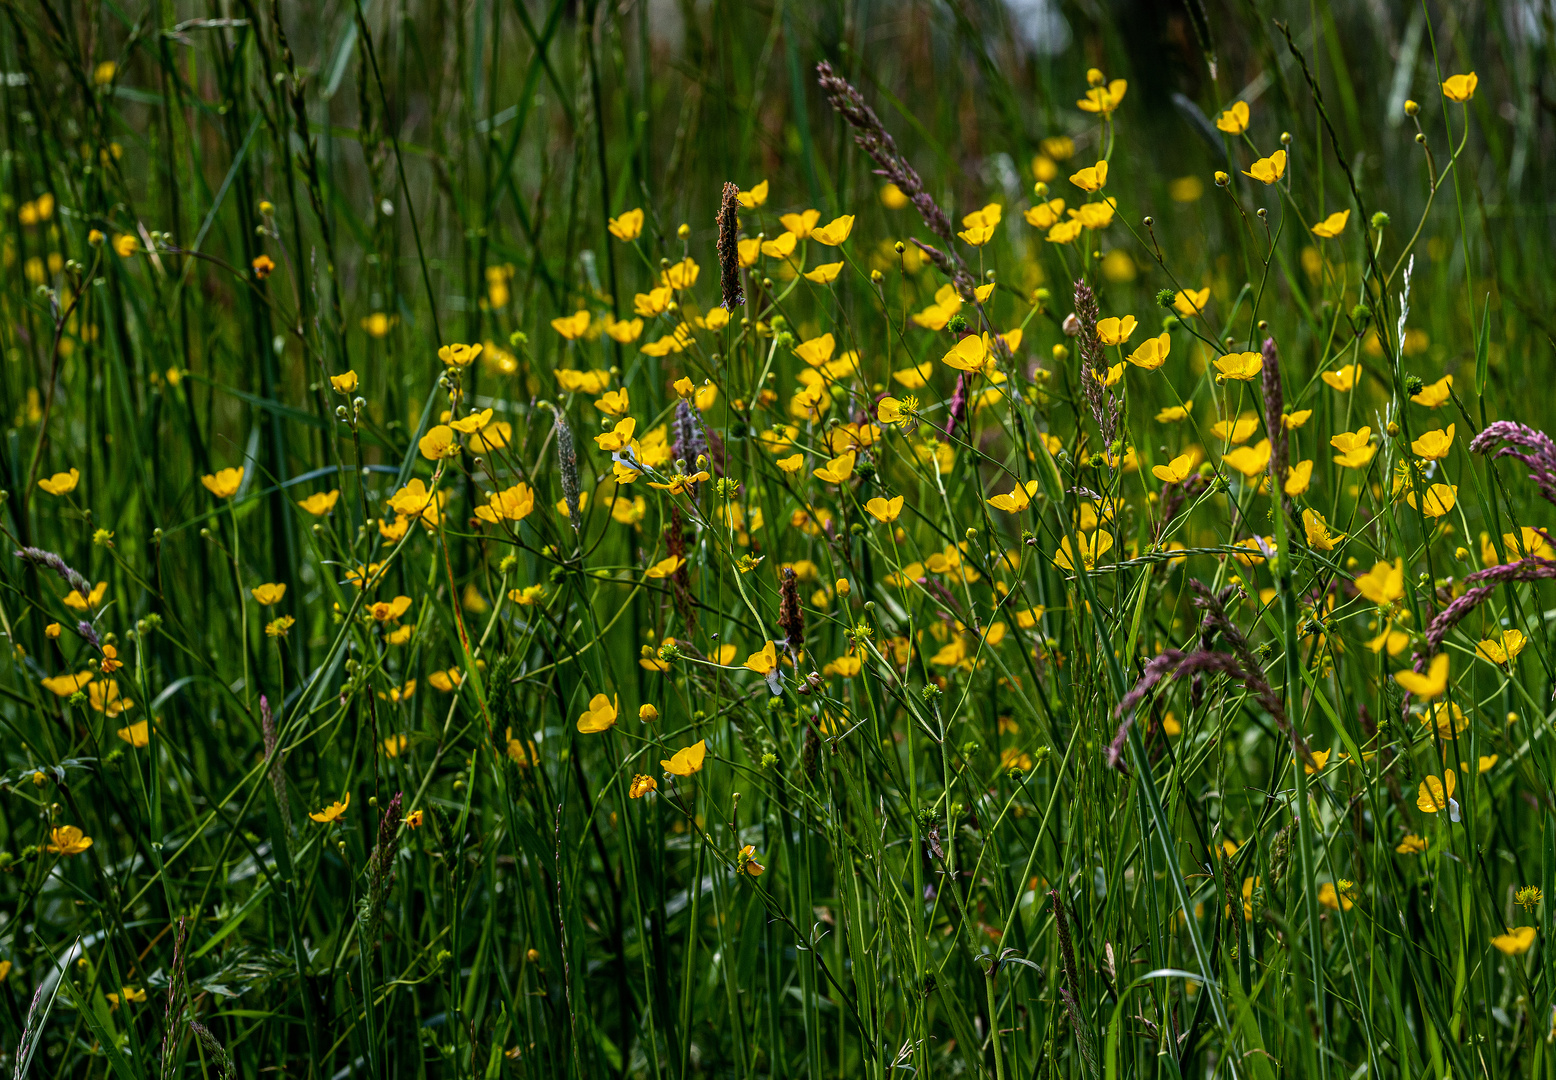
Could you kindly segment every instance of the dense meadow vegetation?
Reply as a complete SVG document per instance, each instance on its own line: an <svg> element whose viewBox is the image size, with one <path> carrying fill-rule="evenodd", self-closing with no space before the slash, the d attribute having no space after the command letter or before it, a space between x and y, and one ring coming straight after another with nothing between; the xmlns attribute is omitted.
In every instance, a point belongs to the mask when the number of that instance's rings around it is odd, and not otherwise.
<svg viewBox="0 0 1556 1080"><path fill-rule="evenodd" d="M318 0L6 0L0 11L0 634L0 1067L25 1077L1074 1077L1503 1077L1556 1075L1551 896L1556 887L1556 588L1552 194L1555 12L1548 3L972 0Z"/></svg>

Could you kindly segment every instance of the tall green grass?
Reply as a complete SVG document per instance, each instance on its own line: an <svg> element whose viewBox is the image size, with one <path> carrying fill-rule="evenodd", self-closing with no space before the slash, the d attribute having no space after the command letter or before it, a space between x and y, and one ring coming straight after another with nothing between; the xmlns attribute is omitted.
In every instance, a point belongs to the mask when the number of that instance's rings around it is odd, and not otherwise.
<svg viewBox="0 0 1556 1080"><path fill-rule="evenodd" d="M1523 465L1468 446L1494 420L1551 427L1549 14L1528 5L1054 5L1072 43L1047 56L1019 10L993 3L656 3L7 3L0 21L0 327L4 557L0 559L0 1047L16 1076L454 1076L1513 1077L1551 1072L1552 669L1547 502ZM857 87L953 225L992 203L1003 209L988 244L941 238L895 197L815 79L822 59ZM854 220L841 246L805 238L742 273L746 300L721 327L716 215L726 181L769 195L739 213L744 240L777 241L789 212ZM1114 220L1062 245L1023 218L1044 199L1088 200L1067 177L1106 157ZM1071 325L1080 280L1108 315L1139 319L1110 389ZM1312 485L1286 501L1260 491L1259 441L1277 438L1278 387ZM626 390L643 476L613 480L605 390ZM944 364L963 328L1023 334L979 379ZM1442 642L1425 631L1491 564L1518 565ZM1393 676L1450 657L1439 725ZM1213 361L1270 340L1278 379L1218 381ZM1129 85L1108 123L1078 108L1092 67ZM1329 439L1368 426L1375 457L1347 469ZM962 305L947 322L947 277L913 241L961 261ZM1446 459L1410 469L1415 439L1454 424ZM488 496L523 484L529 510L487 523ZM650 292L691 258L700 271L668 308ZM1284 144L1286 175L1269 187L1243 171ZM1171 342L1158 372L1123 360L1157 334ZM1457 820L1421 808L1450 767ZM1204 288L1204 316L1180 317L1162 294ZM1246 136L1214 126L1235 99L1251 105ZM1480 85L1461 106L1439 84L1473 69ZM1453 395L1429 411L1415 396L1448 374ZM1180 651L1204 669L1149 684ZM906 402L906 423L876 423L883 395ZM601 331L658 307L631 341ZM1451 511L1426 515L1437 482L1456 486ZM1190 451L1189 473L1168 485L1153 471ZM474 436L448 429L473 409L493 414ZM611 223L638 208L642 234L619 240ZM1211 427L1248 415L1235 451ZM473 364L447 364L439 349L480 344ZM1326 550L1304 510L1346 537ZM1526 642L1506 665L1478 644ZM1114 446L1098 396L1123 408ZM1309 227L1349 208L1337 239ZM795 273L842 261L831 283ZM894 523L868 507L901 496Z"/></svg>

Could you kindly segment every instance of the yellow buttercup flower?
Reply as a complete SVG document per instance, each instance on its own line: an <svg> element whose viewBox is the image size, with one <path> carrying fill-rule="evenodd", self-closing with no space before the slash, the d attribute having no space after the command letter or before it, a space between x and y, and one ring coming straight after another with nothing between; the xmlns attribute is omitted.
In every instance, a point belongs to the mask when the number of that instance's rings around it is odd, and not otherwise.
<svg viewBox="0 0 1556 1080"><path fill-rule="evenodd" d="M329 377L332 388L339 393L348 395L357 389L359 382L357 374L351 369L339 375L333 375Z"/></svg>
<svg viewBox="0 0 1556 1080"><path fill-rule="evenodd" d="M975 247L982 246L990 241L995 235L996 227L992 225L979 225L959 231L957 235L968 244Z"/></svg>
<svg viewBox="0 0 1556 1080"><path fill-rule="evenodd" d="M1041 202L1025 211L1023 216L1027 223L1040 230L1048 230L1060 222L1065 209L1065 200L1061 198L1055 198L1045 202Z"/></svg>
<svg viewBox="0 0 1556 1080"><path fill-rule="evenodd" d="M841 484L847 481L853 474L857 454L853 452L848 452L831 459L825 467L813 470L813 474L824 482L834 484Z"/></svg>
<svg viewBox="0 0 1556 1080"><path fill-rule="evenodd" d="M1248 103L1244 101L1237 101L1217 116L1215 123L1217 128L1221 131L1235 136L1244 133L1248 128L1250 120L1250 109Z"/></svg>
<svg viewBox="0 0 1556 1080"><path fill-rule="evenodd" d="M439 424L429 429L418 441L418 448L421 455L428 460L436 461L458 456L462 450L454 431L449 425Z"/></svg>
<svg viewBox="0 0 1556 1080"><path fill-rule="evenodd" d="M866 511L883 523L895 522L900 515L904 505L905 500L903 496L896 496L889 499L878 496L869 500L865 505Z"/></svg>
<svg viewBox="0 0 1556 1080"><path fill-rule="evenodd" d="M591 316L589 311L581 308L572 315L555 318L551 320L551 325L565 340L575 340L583 336L587 331L591 322Z"/></svg>
<svg viewBox="0 0 1556 1080"><path fill-rule="evenodd" d="M644 322L642 318L636 318L629 320L613 320L606 326L606 332L612 340L620 344L627 344L636 340L640 337L644 327Z"/></svg>
<svg viewBox="0 0 1556 1080"><path fill-rule="evenodd" d="M1407 693L1428 702L1446 693L1449 679L1449 655L1444 652L1436 655L1431 661L1427 672L1423 674L1408 670L1396 673L1394 679Z"/></svg>
<svg viewBox="0 0 1556 1080"><path fill-rule="evenodd" d="M1305 460L1288 467L1287 475L1283 483L1283 490L1286 495L1292 497L1297 497L1306 493L1310 485L1314 464L1313 460Z"/></svg>
<svg viewBox="0 0 1556 1080"><path fill-rule="evenodd" d="M1267 471L1272 452L1271 444L1267 438L1252 446L1241 446L1223 455L1223 462L1251 480L1261 475Z"/></svg>
<svg viewBox="0 0 1556 1080"><path fill-rule="evenodd" d="M629 410L629 392L625 387L615 391L607 392L594 402L594 407L610 416L622 416Z"/></svg>
<svg viewBox="0 0 1556 1080"><path fill-rule="evenodd" d="M1537 935L1537 928L1530 926L1510 928L1505 934L1497 935L1491 938L1491 944L1506 956L1522 955L1531 948Z"/></svg>
<svg viewBox="0 0 1556 1080"><path fill-rule="evenodd" d="M1303 511L1303 523L1307 541L1310 547L1323 551L1331 551L1347 535L1342 533L1332 533L1323 515L1314 509L1308 508Z"/></svg>
<svg viewBox="0 0 1556 1080"><path fill-rule="evenodd" d="M821 244L828 246L839 246L847 239L851 232L855 219L854 215L843 215L823 226L815 228L810 232L809 238Z"/></svg>
<svg viewBox="0 0 1556 1080"><path fill-rule="evenodd" d="M824 364L831 359L835 348L835 338L830 332L816 338L808 339L795 346L794 353L809 366L816 367Z"/></svg>
<svg viewBox="0 0 1556 1080"><path fill-rule="evenodd" d="M1148 371L1158 370L1164 363L1170 351L1171 342L1169 333L1164 332L1158 336L1147 339L1127 357L1128 362Z"/></svg>
<svg viewBox="0 0 1556 1080"><path fill-rule="evenodd" d="M1128 340L1138 326L1136 318L1132 315L1121 317L1110 317L1099 320L1096 325L1096 330L1101 343L1105 346L1121 345Z"/></svg>
<svg viewBox="0 0 1556 1080"><path fill-rule="evenodd" d="M1004 494L998 494L986 500L989 505L1008 513L1016 513L1029 508L1031 498L1038 486L1038 481L1034 480L1023 484L1019 483L1014 486L1011 492Z"/></svg>
<svg viewBox="0 0 1556 1080"><path fill-rule="evenodd" d="M107 582L100 582L91 588L87 596L83 598L79 593L73 590L65 595L62 601L66 606L74 610L84 612L101 606L106 592Z"/></svg>
<svg viewBox="0 0 1556 1080"><path fill-rule="evenodd" d="M1296 430L1302 428L1313 415L1313 409L1298 410L1282 415L1282 427L1286 430Z"/></svg>
<svg viewBox="0 0 1556 1080"><path fill-rule="evenodd" d="M251 590L251 594L256 602L264 606L274 605L282 600L285 594L287 586L283 583L264 583Z"/></svg>
<svg viewBox="0 0 1556 1080"><path fill-rule="evenodd" d="M473 434L485 428L491 421L495 411L491 408L472 412L462 418L451 420L449 426L454 430L464 434Z"/></svg>
<svg viewBox="0 0 1556 1080"><path fill-rule="evenodd" d="M669 759L661 759L661 765L667 772L680 777L688 777L700 771L703 766L707 749L706 739L677 751Z"/></svg>
<svg viewBox="0 0 1556 1080"><path fill-rule="evenodd" d="M1107 181L1109 168L1107 160L1097 161L1094 166L1083 168L1069 178L1071 183L1089 193L1093 193L1103 188Z"/></svg>
<svg viewBox="0 0 1556 1080"><path fill-rule="evenodd" d="M1412 855L1426 852L1428 845L1427 840L1416 834L1411 833L1406 835L1396 847L1396 852L1400 854Z"/></svg>
<svg viewBox="0 0 1556 1080"><path fill-rule="evenodd" d="M116 729L116 736L136 749L145 748L149 743L149 723L145 720L141 720L122 728Z"/></svg>
<svg viewBox="0 0 1556 1080"><path fill-rule="evenodd" d="M1180 406L1168 406L1158 411L1154 418L1158 423L1175 423L1186 419L1192 412L1194 402L1190 401Z"/></svg>
<svg viewBox="0 0 1556 1080"><path fill-rule="evenodd" d="M1312 227L1310 232L1321 238L1331 239L1339 236L1346 227L1351 211L1347 209L1330 214L1322 221Z"/></svg>
<svg viewBox="0 0 1556 1080"><path fill-rule="evenodd" d="M1494 664L1505 665L1511 662L1524 648L1527 643L1526 638L1522 631L1515 629L1509 629L1502 632L1499 639L1482 641L1477 645L1476 652L1478 656Z"/></svg>
<svg viewBox="0 0 1556 1080"><path fill-rule="evenodd" d="M846 263L840 261L835 263L821 264L804 274L805 279L818 284L827 285L835 281Z"/></svg>
<svg viewBox="0 0 1556 1080"><path fill-rule="evenodd" d="M1210 296L1210 286L1197 290L1180 290L1174 295L1173 304L1174 311L1181 317L1187 318L1203 310Z"/></svg>
<svg viewBox="0 0 1556 1080"><path fill-rule="evenodd" d="M1287 161L1286 150L1276 150L1270 157L1257 159L1244 174L1267 185L1272 185L1283 177Z"/></svg>
<svg viewBox="0 0 1556 1080"><path fill-rule="evenodd" d="M1455 425L1451 424L1444 430L1427 432L1412 442L1412 449L1417 456L1425 460L1441 460L1447 456L1451 449L1455 432Z"/></svg>
<svg viewBox="0 0 1556 1080"><path fill-rule="evenodd" d="M1446 375L1432 383L1424 385L1420 392L1410 399L1413 403L1428 408L1436 408L1450 399L1453 380L1453 375Z"/></svg>
<svg viewBox="0 0 1556 1080"><path fill-rule="evenodd" d="M224 468L214 474L202 476L201 481L208 491L219 498L230 498L236 494L245 476L246 466Z"/></svg>
<svg viewBox="0 0 1556 1080"><path fill-rule="evenodd" d="M50 495L62 496L74 491L78 484L80 475L78 469L73 467L66 472L56 473L49 477L38 481L39 488Z"/></svg>
<svg viewBox="0 0 1556 1080"><path fill-rule="evenodd" d="M94 677L94 673L90 671L83 671L76 674L68 674L45 678L41 680L41 685L47 690L60 697L69 697L90 683Z"/></svg>
<svg viewBox="0 0 1556 1080"><path fill-rule="evenodd" d="M49 843L44 847L48 852L64 856L71 856L83 853L93 845L93 840L78 827L71 825L57 826L51 830ZM140 1000L144 1000L143 994Z"/></svg>
<svg viewBox="0 0 1556 1080"><path fill-rule="evenodd" d="M769 241L763 241L760 246L761 254L771 258L787 259L797 247L798 237L794 232L788 231Z"/></svg>
<svg viewBox="0 0 1556 1080"><path fill-rule="evenodd" d="M1087 92L1084 98L1077 100L1077 107L1086 112L1108 115L1118 108L1127 91L1127 80L1115 79L1105 85L1093 85Z"/></svg>
<svg viewBox="0 0 1556 1080"><path fill-rule="evenodd" d="M1186 453L1176 457L1166 465L1153 466L1152 471L1153 475L1165 483L1180 483L1192 473L1197 463L1195 454Z"/></svg>
<svg viewBox="0 0 1556 1080"><path fill-rule="evenodd" d="M644 572L645 578L654 579L667 579L676 573L686 562L685 558L680 556L670 556L648 567Z"/></svg>
<svg viewBox="0 0 1556 1080"><path fill-rule="evenodd" d="M820 217L820 211L815 209L809 209L801 213L790 213L781 215L779 221L788 233L797 239L804 239L810 236ZM794 247L791 242L790 251Z"/></svg>
<svg viewBox="0 0 1556 1080"><path fill-rule="evenodd" d="M1370 427L1363 426L1354 432L1343 432L1330 438L1330 445L1339 452L1334 459L1335 463L1345 468L1363 469L1369 464L1376 452L1377 447L1372 445Z"/></svg>
<svg viewBox="0 0 1556 1080"><path fill-rule="evenodd" d="M1393 563L1382 561L1377 562L1367 574L1358 576L1355 580L1355 585L1362 596L1379 606L1386 606L1403 598L1404 592L1402 560L1396 559Z"/></svg>
<svg viewBox="0 0 1556 1080"><path fill-rule="evenodd" d="M577 729L580 733L589 734L604 732L615 724L618 716L618 698L599 693L591 698L588 710L581 714L577 722Z"/></svg>
<svg viewBox="0 0 1556 1080"><path fill-rule="evenodd" d="M777 655L775 642L769 640L760 651L750 654L743 665L747 669L764 676L772 673L777 667Z"/></svg>
<svg viewBox="0 0 1556 1080"><path fill-rule="evenodd" d="M632 438L636 428L636 419L631 417L626 417L615 424L612 431L593 436L597 446L602 450L614 453L628 448L631 444Z"/></svg>
<svg viewBox="0 0 1556 1080"><path fill-rule="evenodd" d="M911 201L907 195L894 183L887 183L880 188L879 197L882 203L887 209L896 210L906 207Z"/></svg>
<svg viewBox="0 0 1556 1080"><path fill-rule="evenodd" d="M1338 392L1348 392L1355 386L1361 375L1361 367L1359 363L1339 368L1334 371L1321 372L1321 377L1324 382Z"/></svg>
<svg viewBox="0 0 1556 1080"><path fill-rule="evenodd" d="M535 503L535 492L526 484L521 482L502 490L491 494L488 498L486 505L476 507L474 512L478 519L494 524L503 521L521 521L533 511Z"/></svg>
<svg viewBox="0 0 1556 1080"><path fill-rule="evenodd" d="M1456 504L1457 487L1444 484L1436 483L1427 488L1421 505L1425 516L1435 519L1442 517L1451 511ZM1412 489L1406 492L1406 500L1413 510L1417 504L1415 491Z"/></svg>
<svg viewBox="0 0 1556 1080"><path fill-rule="evenodd" d="M1468 73L1452 75L1441 84L1442 93L1450 100L1459 103L1464 103L1470 100L1473 96L1478 84L1478 77L1474 71Z"/></svg>
<svg viewBox="0 0 1556 1080"><path fill-rule="evenodd" d="M1261 374L1263 367L1263 358L1261 353L1252 351L1232 354L1214 359L1214 364L1221 380L1240 381L1251 381Z"/></svg>
<svg viewBox="0 0 1556 1080"><path fill-rule="evenodd" d="M1435 775L1429 775L1422 780L1418 786L1417 806L1422 812L1434 814L1448 809L1453 817L1457 821L1457 805L1452 798L1456 785L1456 775L1452 769L1447 769L1441 778Z"/></svg>
<svg viewBox="0 0 1556 1080"><path fill-rule="evenodd" d="M1081 562L1087 570L1093 570L1100 560L1113 546L1113 535L1106 531L1098 531L1092 534L1078 533L1077 538ZM1060 549L1054 557L1053 563L1061 569L1074 571L1070 538L1064 537Z"/></svg>
<svg viewBox="0 0 1556 1080"><path fill-rule="evenodd" d="M453 368L464 368L470 366L480 355L484 349L484 344L476 344L470 345L455 343L439 347L438 353L439 358L447 366Z"/></svg>
<svg viewBox="0 0 1556 1080"><path fill-rule="evenodd" d="M641 208L624 211L619 217L613 217L608 220L607 228L611 235L624 242L630 242L638 238L642 231L645 217L644 212Z"/></svg>
<svg viewBox="0 0 1556 1080"><path fill-rule="evenodd" d="M955 369L973 373L982 373L992 364L994 357L981 337L977 335L970 335L963 338L942 357L942 362Z"/></svg>
<svg viewBox="0 0 1556 1080"><path fill-rule="evenodd" d="M769 181L764 179L748 190L740 192L737 198L740 206L745 209L752 209L765 205L769 192Z"/></svg>
<svg viewBox="0 0 1556 1080"><path fill-rule="evenodd" d="M349 807L351 796L349 790L342 800L333 802L324 808L316 812L310 812L308 816L315 822L324 823L330 823L341 817Z"/></svg>
<svg viewBox="0 0 1556 1080"><path fill-rule="evenodd" d="M333 511L340 497L340 492L337 488L327 492L319 492L297 501L297 505L305 512L316 517L326 516Z"/></svg>

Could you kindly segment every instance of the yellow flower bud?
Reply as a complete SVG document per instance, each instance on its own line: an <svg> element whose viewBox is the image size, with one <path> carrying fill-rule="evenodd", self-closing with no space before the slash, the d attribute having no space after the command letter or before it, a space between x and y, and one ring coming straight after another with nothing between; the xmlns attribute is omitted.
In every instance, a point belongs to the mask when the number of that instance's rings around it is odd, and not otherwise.
<svg viewBox="0 0 1556 1080"><path fill-rule="evenodd" d="M851 590L851 584L846 578L838 578L835 583L835 592L840 596L846 596L850 594Z"/></svg>
<svg viewBox="0 0 1556 1080"><path fill-rule="evenodd" d="M638 715L641 722L647 723L652 722L658 719L659 713L657 709L653 704L645 703L640 707Z"/></svg>
<svg viewBox="0 0 1556 1080"><path fill-rule="evenodd" d="M1407 99L1404 104L1404 110L1407 116L1413 117L1419 114L1420 106L1416 101Z"/></svg>
<svg viewBox="0 0 1556 1080"><path fill-rule="evenodd" d="M1229 184L1230 180L1229 174L1224 171L1217 170L1214 175L1215 184L1219 187L1225 187Z"/></svg>

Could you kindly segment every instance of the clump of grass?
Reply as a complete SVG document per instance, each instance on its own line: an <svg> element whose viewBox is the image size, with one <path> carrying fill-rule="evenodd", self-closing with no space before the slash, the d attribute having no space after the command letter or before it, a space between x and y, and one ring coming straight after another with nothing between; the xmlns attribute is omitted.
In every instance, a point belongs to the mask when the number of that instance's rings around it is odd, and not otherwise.
<svg viewBox="0 0 1556 1080"><path fill-rule="evenodd" d="M1034 54L996 11L724 9L669 41L645 5L325 10L13 6L1 31L4 327L0 630L0 1041L15 1076L994 1076L1539 1076L1551 1071L1551 583L1556 461L1539 362L1549 360L1547 212L1533 183L1553 158L1539 111L1538 38L1498 39L1422 8L1399 34L1375 7L1321 4L1269 29L1199 10L1176 62L1136 65L1132 27L1083 25L1069 53Z"/></svg>

